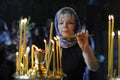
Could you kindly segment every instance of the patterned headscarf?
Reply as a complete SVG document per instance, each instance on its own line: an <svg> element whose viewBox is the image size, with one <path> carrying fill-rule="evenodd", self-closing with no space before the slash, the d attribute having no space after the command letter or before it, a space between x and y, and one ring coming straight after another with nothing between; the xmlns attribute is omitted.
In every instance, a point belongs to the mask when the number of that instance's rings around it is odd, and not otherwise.
<svg viewBox="0 0 120 80"><path fill-rule="evenodd" d="M54 24L56 32L57 37L58 36L62 36L61 35L58 29L58 20L57 20L59 15L64 14L66 14L66 12L70 14L70 15L74 15L75 21L75 26L74 33L75 35L78 31L79 33L81 29L80 22L80 21L77 14L73 8L67 7L65 7L61 9L56 13L54 20ZM62 47L64 48L68 48L76 44L77 43L76 38L64 39L66 38L61 38L60 41Z"/></svg>

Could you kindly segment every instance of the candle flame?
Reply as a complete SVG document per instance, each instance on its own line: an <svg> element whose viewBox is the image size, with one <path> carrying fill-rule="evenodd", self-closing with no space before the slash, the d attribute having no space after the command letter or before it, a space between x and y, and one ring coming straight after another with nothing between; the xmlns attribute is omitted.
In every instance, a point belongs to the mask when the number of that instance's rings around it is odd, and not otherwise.
<svg viewBox="0 0 120 80"><path fill-rule="evenodd" d="M26 23L27 22L27 18L24 18L24 22Z"/></svg>
<svg viewBox="0 0 120 80"><path fill-rule="evenodd" d="M55 40L58 40L56 39L58 38L54 37Z"/></svg>
<svg viewBox="0 0 120 80"><path fill-rule="evenodd" d="M115 36L115 34L116 33L112 32L112 36Z"/></svg>
<svg viewBox="0 0 120 80"><path fill-rule="evenodd" d="M52 43L55 43L53 42L55 41L51 40Z"/></svg>
<svg viewBox="0 0 120 80"><path fill-rule="evenodd" d="M114 17L115 16L111 15L111 19L114 19Z"/></svg>
<svg viewBox="0 0 120 80"><path fill-rule="evenodd" d="M45 44L46 42L46 40L44 39Z"/></svg>
<svg viewBox="0 0 120 80"><path fill-rule="evenodd" d="M27 47L26 53L29 53L30 51L30 47Z"/></svg>
<svg viewBox="0 0 120 80"><path fill-rule="evenodd" d="M27 22L27 18L23 18L25 19L21 19L21 25L23 22L23 24Z"/></svg>
<svg viewBox="0 0 120 80"><path fill-rule="evenodd" d="M20 53L16 52L16 56L17 55Z"/></svg>
<svg viewBox="0 0 120 80"><path fill-rule="evenodd" d="M60 37L58 36L55 37L58 39L60 39Z"/></svg>
<svg viewBox="0 0 120 80"><path fill-rule="evenodd" d="M120 30L118 30L118 34L120 37Z"/></svg>
<svg viewBox="0 0 120 80"><path fill-rule="evenodd" d="M107 16L109 17L109 20L111 20L111 15Z"/></svg>

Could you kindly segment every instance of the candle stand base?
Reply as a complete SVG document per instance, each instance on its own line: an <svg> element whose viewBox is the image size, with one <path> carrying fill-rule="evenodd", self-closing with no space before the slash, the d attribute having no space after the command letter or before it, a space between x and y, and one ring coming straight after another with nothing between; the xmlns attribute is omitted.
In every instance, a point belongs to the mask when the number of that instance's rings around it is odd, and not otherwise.
<svg viewBox="0 0 120 80"><path fill-rule="evenodd" d="M16 73L14 75L13 73L13 78L14 76L15 80L59 80L66 76L67 75L61 72L57 72L55 73L52 71L48 71L47 73L43 72L45 73L37 72L32 71L31 74L24 75L20 75Z"/></svg>

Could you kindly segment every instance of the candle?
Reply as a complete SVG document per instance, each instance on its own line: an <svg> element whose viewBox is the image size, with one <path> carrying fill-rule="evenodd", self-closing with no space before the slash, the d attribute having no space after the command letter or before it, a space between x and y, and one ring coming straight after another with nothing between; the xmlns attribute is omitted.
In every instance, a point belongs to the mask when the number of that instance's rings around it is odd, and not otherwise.
<svg viewBox="0 0 120 80"><path fill-rule="evenodd" d="M34 48L37 50L39 50L38 47L33 44L32 47L31 51L32 49L31 53L31 57L32 61L31 60L32 67L33 69L34 61Z"/></svg>
<svg viewBox="0 0 120 80"><path fill-rule="evenodd" d="M33 54L34 52L34 45L32 45L31 49L32 47L31 51L32 49L31 54L31 63L33 69L34 60L34 56Z"/></svg>
<svg viewBox="0 0 120 80"><path fill-rule="evenodd" d="M60 43L60 39L61 38L57 37L58 41L58 43L59 51L58 49L59 56L60 68L61 73L62 71L62 49Z"/></svg>
<svg viewBox="0 0 120 80"><path fill-rule="evenodd" d="M120 30L118 30L118 76L120 73Z"/></svg>
<svg viewBox="0 0 120 80"><path fill-rule="evenodd" d="M55 50L54 52L55 45L53 39L52 42L52 49L53 61L53 76L56 70L55 63Z"/></svg>
<svg viewBox="0 0 120 80"><path fill-rule="evenodd" d="M57 37L54 37L54 38L56 42L56 61L57 59L56 63L57 65L56 70L58 71L59 68L57 67L59 66L58 61L58 41Z"/></svg>
<svg viewBox="0 0 120 80"><path fill-rule="evenodd" d="M30 51L30 49L31 48L27 47L26 54L26 74L28 71L28 55Z"/></svg>
<svg viewBox="0 0 120 80"><path fill-rule="evenodd" d="M110 70L111 66L109 65L111 65L110 61L111 63L110 58L111 60L110 50L110 46L111 40L110 42L111 38L111 34L110 36L111 30L111 15L109 15L108 18L108 76L110 76Z"/></svg>
<svg viewBox="0 0 120 80"><path fill-rule="evenodd" d="M51 58L51 54L52 56L51 52L52 54L51 49L51 44L52 36L53 32L52 34L53 30L53 22L51 22L50 30L49 37L49 41L46 52L47 59L47 63L46 68L47 66L47 72L49 69L49 65Z"/></svg>
<svg viewBox="0 0 120 80"><path fill-rule="evenodd" d="M44 38L45 50L46 52L46 47L47 43L46 45L46 40Z"/></svg>
<svg viewBox="0 0 120 80"><path fill-rule="evenodd" d="M53 21L52 23L51 21L50 32L49 40L53 39L52 38L53 26Z"/></svg>
<svg viewBox="0 0 120 80"><path fill-rule="evenodd" d="M18 52L16 52L16 72L18 72L19 68L18 63L19 59L18 56Z"/></svg>
<svg viewBox="0 0 120 80"><path fill-rule="evenodd" d="M56 42L56 57L57 63L56 61L57 65L56 69L58 72L59 68L59 62L58 58L59 60L58 55L58 39L59 38L55 37L54 38Z"/></svg>
<svg viewBox="0 0 120 80"><path fill-rule="evenodd" d="M26 60L26 54L24 54L23 57L23 62L25 74L26 74L26 63L27 65Z"/></svg>
<svg viewBox="0 0 120 80"><path fill-rule="evenodd" d="M114 38L115 34L116 33L112 32L112 36L111 43L111 75L113 72L113 58L114 54L113 56L114 48Z"/></svg>
<svg viewBox="0 0 120 80"><path fill-rule="evenodd" d="M113 67L114 67L113 63L114 59L113 61L114 54L113 56L114 50L114 35L115 37L114 28L114 16L112 14L111 16L112 21L111 28L112 26L111 31L111 43L110 41L111 45L109 46L111 46L110 50L112 51L110 51L111 57L111 72L110 70L111 73L111 77L113 74Z"/></svg>
<svg viewBox="0 0 120 80"><path fill-rule="evenodd" d="M53 22L51 22L50 30L49 37L49 49L51 47L51 43L53 31Z"/></svg>
<svg viewBox="0 0 120 80"><path fill-rule="evenodd" d="M111 15L112 23L112 33L114 30L114 17L115 16Z"/></svg>
<svg viewBox="0 0 120 80"><path fill-rule="evenodd" d="M48 59L48 55L47 57L48 53L47 55L47 50L46 46L47 48L46 40L44 38L45 48L45 56L46 66L47 68Z"/></svg>
<svg viewBox="0 0 120 80"><path fill-rule="evenodd" d="M49 50L47 51L50 51L46 54L48 54L48 60L47 63L48 61L47 66L47 70L49 70L50 62L51 62L51 58L53 54L53 45L54 41L53 40L49 41L52 43L50 47L49 45Z"/></svg>
<svg viewBox="0 0 120 80"><path fill-rule="evenodd" d="M20 22L19 26L20 30L20 35L19 46L19 50L20 60L19 65L21 65L22 61L22 31L23 23L23 19L21 19ZM20 69L20 75L21 73L21 67Z"/></svg>
<svg viewBox="0 0 120 80"><path fill-rule="evenodd" d="M24 18L23 20L24 32L24 42L23 40L24 44L23 43L24 50L24 54L26 51L26 28L27 18Z"/></svg>

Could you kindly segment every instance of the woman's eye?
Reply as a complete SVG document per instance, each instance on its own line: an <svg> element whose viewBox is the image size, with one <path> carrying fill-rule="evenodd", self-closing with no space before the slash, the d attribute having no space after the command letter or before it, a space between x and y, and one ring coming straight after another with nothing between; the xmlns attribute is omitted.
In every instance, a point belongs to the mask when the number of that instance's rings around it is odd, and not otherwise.
<svg viewBox="0 0 120 80"><path fill-rule="evenodd" d="M72 22L68 23L71 24L75 24Z"/></svg>
<svg viewBox="0 0 120 80"><path fill-rule="evenodd" d="M58 24L64 24L62 22Z"/></svg>

